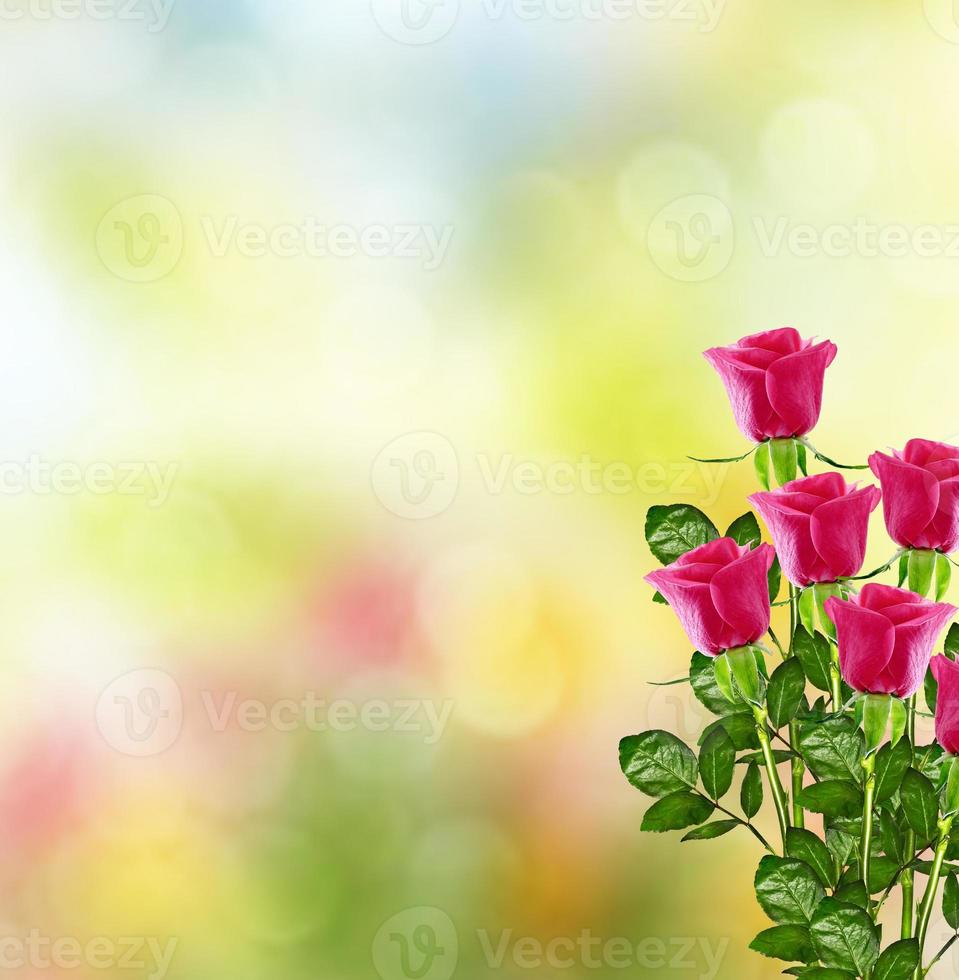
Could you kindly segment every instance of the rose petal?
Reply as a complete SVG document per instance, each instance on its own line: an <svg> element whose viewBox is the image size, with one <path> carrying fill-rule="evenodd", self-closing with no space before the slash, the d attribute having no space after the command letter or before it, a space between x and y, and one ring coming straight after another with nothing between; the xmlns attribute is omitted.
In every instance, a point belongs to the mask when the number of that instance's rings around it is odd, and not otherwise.
<svg viewBox="0 0 959 980"><path fill-rule="evenodd" d="M788 435L782 421L772 409L766 391L767 372L762 369L744 366L731 357L724 348L714 348L703 352L706 358L716 370L725 386L737 425L746 437L754 442L760 442L771 436Z"/></svg>
<svg viewBox="0 0 959 980"><path fill-rule="evenodd" d="M767 575L776 554L770 545L763 543L746 555L717 572L710 584L713 606L728 626L727 647L735 647L754 642L770 627L770 605Z"/></svg>
<svg viewBox="0 0 959 980"><path fill-rule="evenodd" d="M786 577L792 584L804 587L814 582L828 580L828 571L813 544L810 533L810 516L783 506L786 497L792 496L773 491L755 493L749 497L766 524L775 543L777 554Z"/></svg>
<svg viewBox="0 0 959 980"><path fill-rule="evenodd" d="M829 580L858 574L864 562L869 518L881 498L877 487L868 487L821 504L813 513L810 520L810 531L812 543L829 571Z"/></svg>
<svg viewBox="0 0 959 980"><path fill-rule="evenodd" d="M797 330L791 327L785 327L761 332L744 337L738 342L738 346L745 347L755 347L782 355L794 353L802 348L804 342Z"/></svg>
<svg viewBox="0 0 959 980"><path fill-rule="evenodd" d="M820 416L825 371L836 356L837 348L832 342L827 341L783 357L772 365L766 372L766 388L769 404L783 421L787 430L784 434L798 436L804 435L814 428Z"/></svg>
<svg viewBox="0 0 959 980"><path fill-rule="evenodd" d="M868 458L870 467L879 480L882 488L884 517L888 532L895 542L905 547L925 547L917 543L936 514L939 503L939 484L934 476L917 466L901 461L877 451Z"/></svg>
<svg viewBox="0 0 959 980"><path fill-rule="evenodd" d="M860 692L881 693L893 693L886 689L880 679L893 653L895 642L895 629L882 614L862 607L850 600L844 601L832 596L825 603L825 611L836 626L837 632L840 667L843 678L849 686Z"/></svg>

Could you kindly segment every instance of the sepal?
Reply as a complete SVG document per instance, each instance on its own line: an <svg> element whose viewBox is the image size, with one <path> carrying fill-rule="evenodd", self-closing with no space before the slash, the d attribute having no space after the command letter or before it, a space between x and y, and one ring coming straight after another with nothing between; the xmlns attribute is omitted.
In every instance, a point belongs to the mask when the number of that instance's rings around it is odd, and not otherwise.
<svg viewBox="0 0 959 980"><path fill-rule="evenodd" d="M867 759L878 751L885 739L892 711L892 696L885 694L867 694L857 702L857 718L865 736L865 755Z"/></svg>
<svg viewBox="0 0 959 980"><path fill-rule="evenodd" d="M798 474L798 456L795 439L773 439L770 443L770 453L773 470L777 483L781 486L796 479Z"/></svg>
<svg viewBox="0 0 959 980"><path fill-rule="evenodd" d="M753 458L756 475L762 488L767 491L771 490L770 473L771 464L770 459L770 444L768 441L759 444Z"/></svg>
<svg viewBox="0 0 959 980"><path fill-rule="evenodd" d="M941 804L944 817L953 817L959 813L959 757L946 755L942 766L945 777L945 783L941 796Z"/></svg>
<svg viewBox="0 0 959 980"><path fill-rule="evenodd" d="M766 681L760 669L759 659L761 655L755 646L746 646L728 650L725 655L735 686L749 704L760 706L764 705Z"/></svg>
<svg viewBox="0 0 959 980"><path fill-rule="evenodd" d="M951 582L952 573L951 571L952 565L948 557L943 554L937 553L935 563L935 596L937 602L941 602L947 593Z"/></svg>
<svg viewBox="0 0 959 980"><path fill-rule="evenodd" d="M915 549L909 552L907 569L908 577L908 585L910 590L925 598L929 592L932 584L937 562L937 554L931 550Z"/></svg>

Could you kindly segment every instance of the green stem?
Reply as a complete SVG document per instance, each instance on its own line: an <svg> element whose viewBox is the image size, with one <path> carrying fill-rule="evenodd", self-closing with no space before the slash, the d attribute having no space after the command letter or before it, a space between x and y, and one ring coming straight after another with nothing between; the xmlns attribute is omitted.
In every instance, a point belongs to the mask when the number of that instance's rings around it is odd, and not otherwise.
<svg viewBox="0 0 959 980"><path fill-rule="evenodd" d="M921 961L930 918L938 889L943 865L949 843L950 830L955 816L948 816L939 821L939 833L933 866L930 872L929 879L918 914L917 935ZM916 977L921 977L922 971L921 966L916 973Z"/></svg>
<svg viewBox="0 0 959 980"><path fill-rule="evenodd" d="M837 712L842 711L841 674L839 664L838 649L835 643L830 642L830 682L831 694L833 705L833 710Z"/></svg>
<svg viewBox="0 0 959 980"><path fill-rule="evenodd" d="M904 871L901 879L902 893L901 938L906 939L912 938L914 925L914 871L907 867ZM915 754L916 694L907 701L908 722L907 727L909 743L913 751L913 763ZM916 843L915 832L910 829L906 831L904 847L906 855L914 855L916 850Z"/></svg>
<svg viewBox="0 0 959 980"><path fill-rule="evenodd" d="M767 713L765 707L753 704L752 708L756 724L756 730L767 773L771 792L777 812L783 844L783 854L786 850L787 833L789 828L788 803L776 766L767 729Z"/></svg>
<svg viewBox="0 0 959 980"><path fill-rule="evenodd" d="M866 775L864 791L863 824L860 855L862 875L867 894L867 907L872 915L872 903L869 879L871 864L871 850L873 831L873 814L876 785L875 767L876 763L875 755L869 755L861 762Z"/></svg>
<svg viewBox="0 0 959 980"><path fill-rule="evenodd" d="M805 765L799 753L799 720L793 719L789 724L789 738L794 755L791 765L792 814L794 827L804 828L804 809L797 800L803 788ZM798 607L797 588L790 583L789 589L790 623L789 652L790 656L794 655L793 646L796 627Z"/></svg>

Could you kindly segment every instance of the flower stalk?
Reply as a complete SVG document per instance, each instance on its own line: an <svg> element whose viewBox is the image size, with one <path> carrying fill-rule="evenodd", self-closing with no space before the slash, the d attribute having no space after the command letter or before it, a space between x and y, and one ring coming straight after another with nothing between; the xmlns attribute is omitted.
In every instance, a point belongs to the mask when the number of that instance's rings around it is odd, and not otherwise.
<svg viewBox="0 0 959 980"><path fill-rule="evenodd" d="M760 705L751 705L756 724L756 729L771 791L776 809L782 838L783 852L785 854L789 827L788 804L787 798L779 776L771 746L767 725L768 716L765 708Z"/></svg>

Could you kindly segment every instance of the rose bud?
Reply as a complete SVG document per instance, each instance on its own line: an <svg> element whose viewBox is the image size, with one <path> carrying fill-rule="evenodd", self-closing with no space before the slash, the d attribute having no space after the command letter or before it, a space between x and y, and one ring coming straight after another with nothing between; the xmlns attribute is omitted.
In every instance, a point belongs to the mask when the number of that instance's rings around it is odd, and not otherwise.
<svg viewBox="0 0 959 980"><path fill-rule="evenodd" d="M748 498L756 507L770 531L778 557L788 580L799 587L829 582L858 574L864 561L869 517L880 501L880 491L874 486L860 488L848 484L840 474L831 472L791 481L778 490L754 493Z"/></svg>
<svg viewBox="0 0 959 980"><path fill-rule="evenodd" d="M938 685L935 721L936 739L945 751L951 755L959 755L959 664L942 655L932 657L930 666Z"/></svg>
<svg viewBox="0 0 959 980"><path fill-rule="evenodd" d="M951 553L959 549L959 448L943 443L920 439L909 440L902 452L894 451L892 455L876 452L869 459L869 464L882 489L885 521L890 537L902 547Z"/></svg>
<svg viewBox="0 0 959 980"><path fill-rule="evenodd" d="M675 612L694 647L705 655L716 656L725 650L744 646L756 642L769 628L771 611L767 575L775 556L773 548L765 542L754 549L738 545L734 539L726 537L709 542L686 553L670 565L647 575L645 579L661 592Z"/></svg>
<svg viewBox="0 0 959 980"><path fill-rule="evenodd" d="M825 610L836 626L841 675L849 686L862 693L892 694L904 699L912 696L922 684L937 636L956 611L953 605L928 601L909 591L871 582L865 586L859 596L852 596L847 600L831 597L825 601Z"/></svg>
<svg viewBox="0 0 959 980"><path fill-rule="evenodd" d="M731 346L712 348L703 353L719 374L726 388L738 427L753 442L804 435L814 428L820 416L825 371L837 354L837 347L828 340L817 344L810 340L803 340L794 328L782 328L747 336Z"/></svg>

